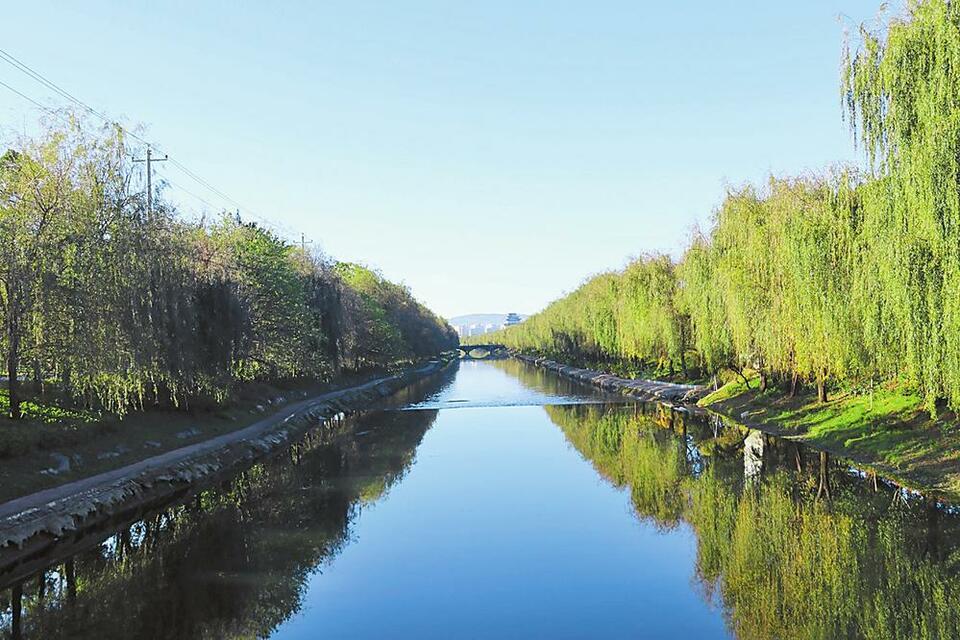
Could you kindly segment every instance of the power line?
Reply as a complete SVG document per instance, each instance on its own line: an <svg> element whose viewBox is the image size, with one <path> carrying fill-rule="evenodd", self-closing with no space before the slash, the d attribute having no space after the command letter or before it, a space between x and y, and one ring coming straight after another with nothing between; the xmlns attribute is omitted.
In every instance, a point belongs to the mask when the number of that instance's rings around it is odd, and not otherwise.
<svg viewBox="0 0 960 640"><path fill-rule="evenodd" d="M205 199L193 192L187 189L181 185L170 180L169 177L160 174L160 178L168 185L187 194L208 207L214 211L218 208Z"/></svg>
<svg viewBox="0 0 960 640"><path fill-rule="evenodd" d="M39 83L93 115L145 145L149 154L151 149L158 149L158 145L147 140L131 131L81 100L4 50L0 48L0 59ZM297 234L281 224L275 223L246 206L219 189L177 160L168 156L169 161L191 179L253 218L270 228L279 235L289 235L288 241L293 241ZM45 106L0 80L1 85L40 108L58 117L63 118L56 111ZM150 169L148 165L148 190L150 181ZM148 203L152 194L147 193Z"/></svg>
<svg viewBox="0 0 960 640"><path fill-rule="evenodd" d="M265 224L278 232L296 235L288 229L284 229L279 225L260 215L251 209L217 188L206 180L188 168L175 158L170 158L170 163L175 166L186 175L206 188L213 193L217 195L260 222Z"/></svg>
<svg viewBox="0 0 960 640"><path fill-rule="evenodd" d="M6 88L13 93L24 99L50 114L62 119L63 119L63 116L55 110L42 104L8 84L0 80L0 85Z"/></svg>
<svg viewBox="0 0 960 640"><path fill-rule="evenodd" d="M124 131L128 135L150 147L150 142L123 127L118 123L66 91L7 52L0 48L0 58L20 71L63 97L109 124L113 125Z"/></svg>

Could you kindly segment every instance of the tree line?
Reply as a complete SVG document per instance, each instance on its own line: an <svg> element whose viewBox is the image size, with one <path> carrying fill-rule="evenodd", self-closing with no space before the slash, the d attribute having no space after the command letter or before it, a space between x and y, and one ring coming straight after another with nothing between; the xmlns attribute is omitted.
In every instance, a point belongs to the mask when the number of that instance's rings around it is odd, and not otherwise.
<svg viewBox="0 0 960 640"><path fill-rule="evenodd" d="M409 290L358 264L341 263L290 244L262 226L225 213L213 222L189 222L156 189L148 211L145 194L138 186L126 134L111 127L93 131L72 117L69 125L48 127L39 136L20 140L0 157L0 338L9 392L9 417L20 418L24 394L51 388L71 399L119 413L150 404L179 405L199 396L224 400L243 382L311 378L325 380L341 371L383 367L436 354L457 345L457 336L450 326L414 299Z"/></svg>
<svg viewBox="0 0 960 640"><path fill-rule="evenodd" d="M777 382L794 391L803 383L815 386L822 401L832 384L862 389L896 379L919 387L931 412L939 401L960 408L960 64L960 7L945 0L922 0L876 29L861 28L857 42L844 46L841 87L845 117L867 158L863 168L848 167L800 177L773 177L765 184L730 188L707 230L694 232L680 259L658 254L641 257L620 271L598 275L525 322L491 337L512 347L558 357L619 359L667 372L758 371L761 387Z"/></svg>

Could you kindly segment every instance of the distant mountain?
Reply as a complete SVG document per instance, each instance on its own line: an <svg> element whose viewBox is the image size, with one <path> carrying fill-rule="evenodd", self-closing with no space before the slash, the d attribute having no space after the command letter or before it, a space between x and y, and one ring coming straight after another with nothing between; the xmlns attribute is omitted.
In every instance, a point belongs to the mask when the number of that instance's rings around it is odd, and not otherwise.
<svg viewBox="0 0 960 640"><path fill-rule="evenodd" d="M470 314L453 317L448 319L448 323L454 327L461 326L468 326L476 324L483 326L488 324L501 325L504 323L508 314L504 313L499 314L495 313L481 313L479 314ZM521 319L526 319L529 314L518 314Z"/></svg>

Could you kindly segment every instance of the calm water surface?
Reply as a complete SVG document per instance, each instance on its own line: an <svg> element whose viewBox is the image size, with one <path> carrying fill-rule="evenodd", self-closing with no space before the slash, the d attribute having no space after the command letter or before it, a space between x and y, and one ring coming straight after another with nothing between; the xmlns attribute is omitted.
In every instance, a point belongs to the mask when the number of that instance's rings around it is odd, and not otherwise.
<svg viewBox="0 0 960 640"><path fill-rule="evenodd" d="M73 555L52 554L46 570L28 577L0 574L0 634L30 638L610 638L957 638L960 561L958 518L942 504L887 487L795 445L653 406L629 404L512 360L462 363L458 370L422 383L383 408L318 434L231 480L130 524L79 540L87 548Z"/></svg>

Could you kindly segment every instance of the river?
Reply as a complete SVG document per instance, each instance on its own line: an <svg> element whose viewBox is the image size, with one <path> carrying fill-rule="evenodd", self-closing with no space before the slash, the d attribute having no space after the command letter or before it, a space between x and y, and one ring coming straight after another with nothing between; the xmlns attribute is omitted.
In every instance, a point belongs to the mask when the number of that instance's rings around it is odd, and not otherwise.
<svg viewBox="0 0 960 640"><path fill-rule="evenodd" d="M345 421L331 437L312 437L231 479L134 521L71 541L71 555L53 551L46 569L10 584L0 573L0 633L7 637L115 639L304 638L954 638L960 634L960 521L954 509L883 483L797 445L651 404L639 404L564 380L516 360L469 362L403 392L378 409Z"/></svg>

